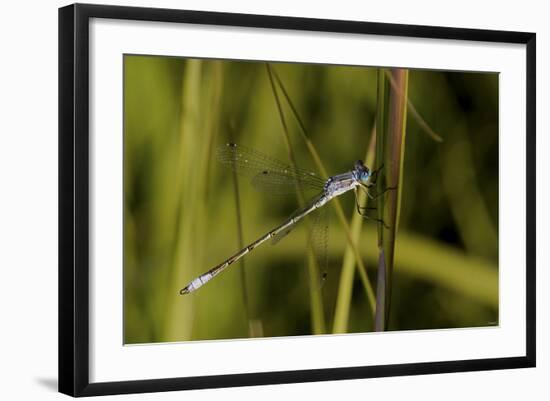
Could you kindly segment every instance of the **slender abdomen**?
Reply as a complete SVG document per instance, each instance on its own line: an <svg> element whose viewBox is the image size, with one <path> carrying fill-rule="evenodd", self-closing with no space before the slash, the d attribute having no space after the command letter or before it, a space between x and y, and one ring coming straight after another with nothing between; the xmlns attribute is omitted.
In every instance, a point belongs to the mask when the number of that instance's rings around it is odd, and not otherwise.
<svg viewBox="0 0 550 401"><path fill-rule="evenodd" d="M287 220L277 227L239 251L223 262L209 270L192 281L185 287L179 291L181 295L190 293L196 290L212 279L217 275L251 251L269 239L283 231L294 224L312 211L325 204L325 203L332 198L323 195L318 200L298 214Z"/></svg>

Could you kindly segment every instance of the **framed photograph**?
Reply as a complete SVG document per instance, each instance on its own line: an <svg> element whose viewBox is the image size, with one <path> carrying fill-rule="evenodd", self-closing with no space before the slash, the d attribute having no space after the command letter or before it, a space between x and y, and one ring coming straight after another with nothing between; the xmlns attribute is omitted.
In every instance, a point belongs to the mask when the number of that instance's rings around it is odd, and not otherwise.
<svg viewBox="0 0 550 401"><path fill-rule="evenodd" d="M533 367L535 360L535 34L531 33L271 16L78 4L59 9L59 391L74 396L83 396Z"/></svg>

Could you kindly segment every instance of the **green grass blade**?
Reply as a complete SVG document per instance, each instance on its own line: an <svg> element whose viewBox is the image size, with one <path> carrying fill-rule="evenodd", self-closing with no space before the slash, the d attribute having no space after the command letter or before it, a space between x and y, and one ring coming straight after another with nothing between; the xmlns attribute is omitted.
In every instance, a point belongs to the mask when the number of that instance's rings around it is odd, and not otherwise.
<svg viewBox="0 0 550 401"><path fill-rule="evenodd" d="M411 100L405 95L408 110L424 132L432 139L437 142L443 142L443 138L434 131L417 110ZM397 84L389 70L385 70L385 74L391 85L392 89L400 93L401 89Z"/></svg>
<svg viewBox="0 0 550 401"><path fill-rule="evenodd" d="M353 286L354 274L356 267L356 258L352 247L349 242L345 249L340 277L333 326L333 333L343 333L347 332ZM358 243L364 219L359 213L354 213L351 222L351 235L354 242ZM372 166L374 161L376 138L376 128L371 129L371 139L365 156L366 166ZM359 204L366 206L368 205L368 198L361 190L358 194ZM371 303L371 311L374 318L374 310ZM374 300L374 294L371 299Z"/></svg>
<svg viewBox="0 0 550 401"><path fill-rule="evenodd" d="M378 229L378 240L380 249L377 294L376 329L383 330L387 328L390 307L396 233L398 229L402 186L406 130L408 75L408 69L380 69L378 75L378 93L376 122L377 128L377 168L383 165L377 181L376 191L378 195L378 209L379 219L383 220L387 228L380 223ZM388 73L394 85L389 82Z"/></svg>
<svg viewBox="0 0 550 401"><path fill-rule="evenodd" d="M203 72L203 65L201 61L195 60L190 60L183 72L182 89L182 106L177 153L177 176L181 177L173 191L177 194L177 200L174 227L174 236L172 248L172 272L165 289L162 293L169 297L166 307L169 318L165 319L165 325L163 336L163 341L187 339L192 336L193 325L196 309L194 302L184 304L178 303L177 288L171 288L174 284L193 278L194 271L184 270L184 266L201 266L198 262L200 258L199 251L194 245L193 238L199 237L200 233L194 232L190 229L200 217L198 196L204 192L199 190L200 183L196 175L190 174L193 170L192 165L201 161L197 156L198 145L196 140L197 134L202 129L200 116L201 112L201 102L203 98L203 89L200 83ZM184 315L186 320L177 317ZM195 211L191 216L190 210ZM190 154L193 150L195 155Z"/></svg>
<svg viewBox="0 0 550 401"><path fill-rule="evenodd" d="M346 238L355 258L360 278L364 288L367 300L373 314L375 310L375 296L374 291L369 281L366 267L363 261L357 246L357 240L355 240L350 226L344 213L340 200L335 197L331 202L344 231ZM328 174L315 147L309 138L307 131L282 81L279 77L275 70L271 68L270 70L281 90L290 107L292 112L300 127L300 134L305 143L308 150L316 166L317 170L321 176L328 177Z"/></svg>
<svg viewBox="0 0 550 401"><path fill-rule="evenodd" d="M394 257L394 263L400 267L397 274L404 275L456 294L467 299L474 301L480 305L494 309L498 309L498 269L495 263L485 258L460 250L429 237L410 231L401 230L396 240L398 244ZM341 253L341 249L347 243L341 227L335 227L335 233L331 236L332 240L328 244L328 254L330 258L335 258ZM294 258L303 253L303 244L290 241L285 249L288 256ZM366 248L361 248L362 256L369 264L374 272L379 258ZM361 235L369 238L377 235L377 230L370 224L363 224ZM266 257L275 257L278 251L275 247L267 247ZM275 225L278 221L267 221L268 224Z"/></svg>
<svg viewBox="0 0 550 401"><path fill-rule="evenodd" d="M241 204L240 199L239 182L236 169L232 169L232 179L234 188L235 202L235 209L237 224L237 241L238 249L243 249L244 245L242 221ZM239 262L241 286L242 297L245 319L247 323L248 333L249 337L253 337L250 315L250 310L247 285L246 277L245 258L241 258Z"/></svg>
<svg viewBox="0 0 550 401"><path fill-rule="evenodd" d="M182 178L177 180L174 189L178 196L174 231L172 272L162 292L167 298L165 326L163 341L174 341L191 338L195 329L195 324L201 306L199 297L191 298L183 302L177 294L182 282L192 279L203 270L206 250L203 244L207 242L208 234L207 230L208 196L214 145L219 129L219 118L210 117L220 115L223 86L223 67L221 62L210 64L205 63L200 60L189 60L185 66L182 84L182 104L180 128L176 153L177 159L177 169L176 176ZM200 79L205 75L212 73L213 78L207 81ZM185 320L180 316L186 316Z"/></svg>
<svg viewBox="0 0 550 401"><path fill-rule="evenodd" d="M314 334L322 334L326 333L326 328L323 303L322 294L318 289L318 268L311 244L308 247L308 274L310 282L310 300L313 330ZM280 100L275 84L271 67L266 62L266 68L272 90L274 96L283 130L282 131L291 164L295 169L297 166L296 158L293 149L287 124L285 119ZM304 207L305 203L304 195L300 183L295 181L296 191L300 207ZM310 224L308 216L305 219L305 224L309 226Z"/></svg>

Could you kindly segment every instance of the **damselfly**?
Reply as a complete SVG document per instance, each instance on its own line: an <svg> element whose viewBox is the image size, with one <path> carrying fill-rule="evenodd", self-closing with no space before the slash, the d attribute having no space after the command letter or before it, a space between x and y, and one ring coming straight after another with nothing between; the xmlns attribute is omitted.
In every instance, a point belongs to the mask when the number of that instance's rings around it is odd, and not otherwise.
<svg viewBox="0 0 550 401"><path fill-rule="evenodd" d="M296 186L319 190L319 194L311 199L307 204L282 223L230 257L193 280L185 287L180 290L180 294L187 294L196 290L215 277L234 263L266 241L272 239L276 241L287 234L299 221L312 212L323 207L332 199L352 190L355 192L357 210L362 216L383 222L364 213L365 208L358 205L357 190L363 190L371 198L376 197L369 193L369 189L373 186L380 168L373 172L360 160L356 161L351 171L330 177L324 180L315 174L306 170L295 168L271 158L259 152L233 143L229 143L218 150L217 156L219 161L230 166L238 173L252 176L252 183L257 188L279 193L296 191Z"/></svg>

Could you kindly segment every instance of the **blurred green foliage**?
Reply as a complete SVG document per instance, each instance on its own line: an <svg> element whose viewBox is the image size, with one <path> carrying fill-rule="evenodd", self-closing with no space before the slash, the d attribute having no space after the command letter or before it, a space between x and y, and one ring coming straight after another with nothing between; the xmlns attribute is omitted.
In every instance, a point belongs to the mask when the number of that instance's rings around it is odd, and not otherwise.
<svg viewBox="0 0 550 401"><path fill-rule="evenodd" d="M296 196L271 196L256 191L243 179L239 179L241 217L236 214L235 185L231 172L214 158L216 147L229 141L244 144L288 163L280 117L264 63L143 56L124 56L124 340L126 344L156 342L312 334L310 292L305 249L309 234L303 224L275 246L263 245L245 258L246 298L238 263L191 295L179 296L179 290L194 278L238 251L238 217L241 221L245 245L286 219L298 206ZM406 142L399 230L397 236L389 330L403 330L485 326L498 323L498 74L410 70L408 97L431 128L445 139L441 144L431 139L409 112ZM351 170L354 160L364 158L371 138L376 111L377 68L276 63L271 65L283 82L329 175ZM329 272L321 294L326 327L333 328L346 236L330 207ZM359 276L355 273L347 320L336 331L361 332L373 330L372 314ZM376 225L367 219L361 227L359 250L375 289L378 252ZM293 151L300 167L316 170L287 104L283 102ZM342 196L342 205L349 221L356 211L352 194Z"/></svg>

